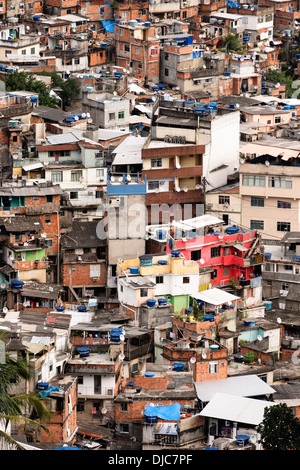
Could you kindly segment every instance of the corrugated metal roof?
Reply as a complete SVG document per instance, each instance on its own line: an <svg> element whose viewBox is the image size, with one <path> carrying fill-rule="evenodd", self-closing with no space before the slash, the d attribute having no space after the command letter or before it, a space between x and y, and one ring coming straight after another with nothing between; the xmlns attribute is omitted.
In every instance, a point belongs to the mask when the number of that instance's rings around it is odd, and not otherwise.
<svg viewBox="0 0 300 470"><path fill-rule="evenodd" d="M78 142L84 140L81 134L76 132L77 131L73 131L67 133L48 136L47 137L47 141L51 144L55 145L60 144L64 144Z"/></svg>
<svg viewBox="0 0 300 470"><path fill-rule="evenodd" d="M205 407L200 413L201 416L209 417L242 423L246 423L252 425L257 426L262 422L265 408L276 405L275 403L251 398L246 398L231 394L220 393L216 393Z"/></svg>
<svg viewBox="0 0 300 470"><path fill-rule="evenodd" d="M251 397L275 393L275 390L256 375L251 375L231 377L223 379L199 382L195 382L196 393L198 397L202 402L209 402L217 392L222 393L228 393L234 395L245 397Z"/></svg>
<svg viewBox="0 0 300 470"><path fill-rule="evenodd" d="M204 302L214 305L218 306L224 303L231 302L240 298L240 297L235 296L221 289L215 288L211 288L193 295L193 297Z"/></svg>

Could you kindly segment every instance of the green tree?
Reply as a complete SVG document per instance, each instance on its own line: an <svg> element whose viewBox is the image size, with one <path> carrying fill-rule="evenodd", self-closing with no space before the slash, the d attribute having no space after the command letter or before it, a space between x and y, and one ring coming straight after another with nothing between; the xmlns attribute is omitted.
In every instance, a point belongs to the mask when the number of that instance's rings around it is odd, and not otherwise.
<svg viewBox="0 0 300 470"><path fill-rule="evenodd" d="M32 74L22 71L15 71L5 75L5 83L7 91L27 91L39 94L39 104L45 106L52 107L54 108L59 106L59 101L54 97L50 95L51 87L47 85L43 82L39 80L35 80Z"/></svg>
<svg viewBox="0 0 300 470"><path fill-rule="evenodd" d="M43 423L49 422L51 414L48 408L46 401L40 397L38 393L33 393L13 394L13 388L23 380L29 379L30 375L30 369L25 360L15 360L6 353L6 360L5 364L0 364L0 421L1 425L0 432L0 449L23 450L22 445L17 442L8 432L8 428L9 424L30 424L40 427L49 433L46 426L40 422L41 419Z"/></svg>
<svg viewBox="0 0 300 470"><path fill-rule="evenodd" d="M266 80L272 82L276 83L285 84L286 86L286 94L288 98L292 97L293 93L295 92L295 88L293 87L293 83L295 79L293 75L289 70L283 71L268 70L266 73Z"/></svg>
<svg viewBox="0 0 300 470"><path fill-rule="evenodd" d="M258 428L258 431L261 435L260 442L265 450L300 450L300 422L294 415L292 411L285 403L280 403L282 404L275 405L265 408L263 421Z"/></svg>
<svg viewBox="0 0 300 470"><path fill-rule="evenodd" d="M52 85L53 87L57 88L56 93L61 97L64 109L70 105L72 100L78 96L80 92L80 86L76 80L71 78L64 80L60 75L55 72L44 72L39 75L45 75L51 77Z"/></svg>
<svg viewBox="0 0 300 470"><path fill-rule="evenodd" d="M224 39L223 43L222 44L222 49L223 49L227 52L232 52L239 53L244 52L244 47L239 38L238 34L234 34L229 32Z"/></svg>

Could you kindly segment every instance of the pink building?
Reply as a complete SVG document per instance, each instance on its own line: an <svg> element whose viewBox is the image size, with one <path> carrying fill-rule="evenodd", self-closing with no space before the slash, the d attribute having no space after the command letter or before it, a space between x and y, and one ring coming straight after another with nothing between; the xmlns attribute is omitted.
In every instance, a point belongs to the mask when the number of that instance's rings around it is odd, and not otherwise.
<svg viewBox="0 0 300 470"><path fill-rule="evenodd" d="M193 260L198 262L201 269L200 271L211 269L210 280L212 286L233 285L244 285L250 282L251 279L261 275L261 264L264 260L260 250L261 243L259 234L254 230L244 229L242 230L237 227L229 227L224 230L221 226L220 231L212 228L207 230L210 232L203 236L198 236L190 231L174 229L172 243L168 243L166 247L166 252L175 251L182 253L187 260ZM184 223L180 223L180 227L184 227Z"/></svg>

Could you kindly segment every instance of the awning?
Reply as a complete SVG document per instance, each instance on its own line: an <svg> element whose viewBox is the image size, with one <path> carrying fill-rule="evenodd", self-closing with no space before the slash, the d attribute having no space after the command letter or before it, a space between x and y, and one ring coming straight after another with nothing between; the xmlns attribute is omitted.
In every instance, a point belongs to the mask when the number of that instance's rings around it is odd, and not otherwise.
<svg viewBox="0 0 300 470"><path fill-rule="evenodd" d="M212 288L207 290L198 293L192 296L194 298L210 304L218 306L218 305L222 305L224 303L232 302L239 299L241 297L238 297L227 292L221 289L216 288Z"/></svg>
<svg viewBox="0 0 300 470"><path fill-rule="evenodd" d="M43 166L43 164L39 162L38 163L34 163L26 165L23 166L23 169L25 172L30 171L44 167Z"/></svg>
<svg viewBox="0 0 300 470"><path fill-rule="evenodd" d="M249 154L255 154L256 156L263 155L270 155L276 157L281 156L283 160L288 160L291 158L296 158L299 156L300 152L299 150L290 149L279 147L266 145L254 144L247 144L239 147L239 152L246 155Z"/></svg>
<svg viewBox="0 0 300 470"><path fill-rule="evenodd" d="M241 423L246 423L251 425L258 426L263 420L265 408L276 405L276 403L257 399L241 397L234 395L220 393L216 393L207 405L200 413L201 416L209 417Z"/></svg>
<svg viewBox="0 0 300 470"><path fill-rule="evenodd" d="M230 377L224 379L195 382L195 388L198 398L203 402L208 402L213 398L216 393L224 393L251 398L249 397L261 396L275 393L276 391L255 374L242 376Z"/></svg>
<svg viewBox="0 0 300 470"><path fill-rule="evenodd" d="M235 244L233 245L237 250L245 252L248 251L248 248L245 248L243 245L239 244Z"/></svg>
<svg viewBox="0 0 300 470"><path fill-rule="evenodd" d="M42 351L46 348L46 346L42 344L32 343L33 342L22 341L22 342L27 349L29 353L36 354L40 353Z"/></svg>

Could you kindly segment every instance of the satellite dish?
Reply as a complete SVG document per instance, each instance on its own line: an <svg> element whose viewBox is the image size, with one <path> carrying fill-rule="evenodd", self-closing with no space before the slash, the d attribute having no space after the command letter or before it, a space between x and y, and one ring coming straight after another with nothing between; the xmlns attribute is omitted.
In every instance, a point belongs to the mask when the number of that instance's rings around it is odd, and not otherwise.
<svg viewBox="0 0 300 470"><path fill-rule="evenodd" d="M47 234L46 233L42 233L41 236L43 238L47 238Z"/></svg>
<svg viewBox="0 0 300 470"><path fill-rule="evenodd" d="M115 179L112 175L111 180L113 183L115 180Z"/></svg>
<svg viewBox="0 0 300 470"><path fill-rule="evenodd" d="M281 324L281 318L279 316L277 319L277 323Z"/></svg>
<svg viewBox="0 0 300 470"><path fill-rule="evenodd" d="M126 175L128 176L126 177L127 181L131 181L131 176L130 175Z"/></svg>
<svg viewBox="0 0 300 470"><path fill-rule="evenodd" d="M206 353L202 353L202 357L204 360L207 356Z"/></svg>
<svg viewBox="0 0 300 470"><path fill-rule="evenodd" d="M106 414L107 413L107 409L106 408L102 408L101 410L102 414Z"/></svg>
<svg viewBox="0 0 300 470"><path fill-rule="evenodd" d="M14 260L14 256L12 254L10 257L11 260Z"/></svg>
<svg viewBox="0 0 300 470"><path fill-rule="evenodd" d="M8 308L7 307L3 307L3 312L6 313L8 312Z"/></svg>
<svg viewBox="0 0 300 470"><path fill-rule="evenodd" d="M258 335L257 338L258 341L261 341L262 339L261 335Z"/></svg>
<svg viewBox="0 0 300 470"><path fill-rule="evenodd" d="M74 119L76 120L74 121L78 121L79 119L78 115L76 115Z"/></svg>
<svg viewBox="0 0 300 470"><path fill-rule="evenodd" d="M90 124L93 122L92 118L89 118L88 121L89 125Z"/></svg>
<svg viewBox="0 0 300 470"><path fill-rule="evenodd" d="M270 166L270 162L267 160L266 159L265 164L266 166Z"/></svg>
<svg viewBox="0 0 300 470"><path fill-rule="evenodd" d="M82 175L80 178L81 183L83 180L84 182L84 177Z"/></svg>
<svg viewBox="0 0 300 470"><path fill-rule="evenodd" d="M176 166L177 169L180 169L181 167L181 165L177 163Z"/></svg>
<svg viewBox="0 0 300 470"><path fill-rule="evenodd" d="M119 358L122 362L125 358L125 355L124 354L120 354L119 357Z"/></svg>
<svg viewBox="0 0 300 470"><path fill-rule="evenodd" d="M196 358L195 357L191 357L190 359L190 363L195 363L196 362Z"/></svg>
<svg viewBox="0 0 300 470"><path fill-rule="evenodd" d="M220 240L224 238L224 235L223 234L219 234L218 237Z"/></svg>
<svg viewBox="0 0 300 470"><path fill-rule="evenodd" d="M86 113L86 117L90 118L90 113L88 113L90 112Z"/></svg>
<svg viewBox="0 0 300 470"><path fill-rule="evenodd" d="M49 164L49 162L48 161L44 161L44 166L48 166Z"/></svg>
<svg viewBox="0 0 300 470"><path fill-rule="evenodd" d="M17 174L13 174L12 177L14 179L15 179L19 176Z"/></svg>
<svg viewBox="0 0 300 470"><path fill-rule="evenodd" d="M150 403L150 406L154 407L156 405L154 403Z"/></svg>
<svg viewBox="0 0 300 470"><path fill-rule="evenodd" d="M159 189L157 187L154 191L155 193L159 193Z"/></svg>
<svg viewBox="0 0 300 470"><path fill-rule="evenodd" d="M200 261L201 264L204 264L205 262L203 258L201 258Z"/></svg>
<svg viewBox="0 0 300 470"><path fill-rule="evenodd" d="M122 333L120 336L120 340L123 341L124 341L125 337ZM122 354L122 356L123 356L123 355Z"/></svg>
<svg viewBox="0 0 300 470"><path fill-rule="evenodd" d="M180 188L178 186L176 189L177 192L180 192Z"/></svg>
<svg viewBox="0 0 300 470"><path fill-rule="evenodd" d="M122 177L119 177L118 180L120 183L124 180L123 179Z"/></svg>
<svg viewBox="0 0 300 470"><path fill-rule="evenodd" d="M240 158L240 164L244 164L245 163L245 159L244 158Z"/></svg>
<svg viewBox="0 0 300 470"><path fill-rule="evenodd" d="M82 113L82 118L85 118L86 117L86 113Z"/></svg>
<svg viewBox="0 0 300 470"><path fill-rule="evenodd" d="M184 192L187 192L189 190L187 189L189 188L185 187L183 188Z"/></svg>
<svg viewBox="0 0 300 470"><path fill-rule="evenodd" d="M1 284L1 289L5 289L6 288L6 284L4 283Z"/></svg>

